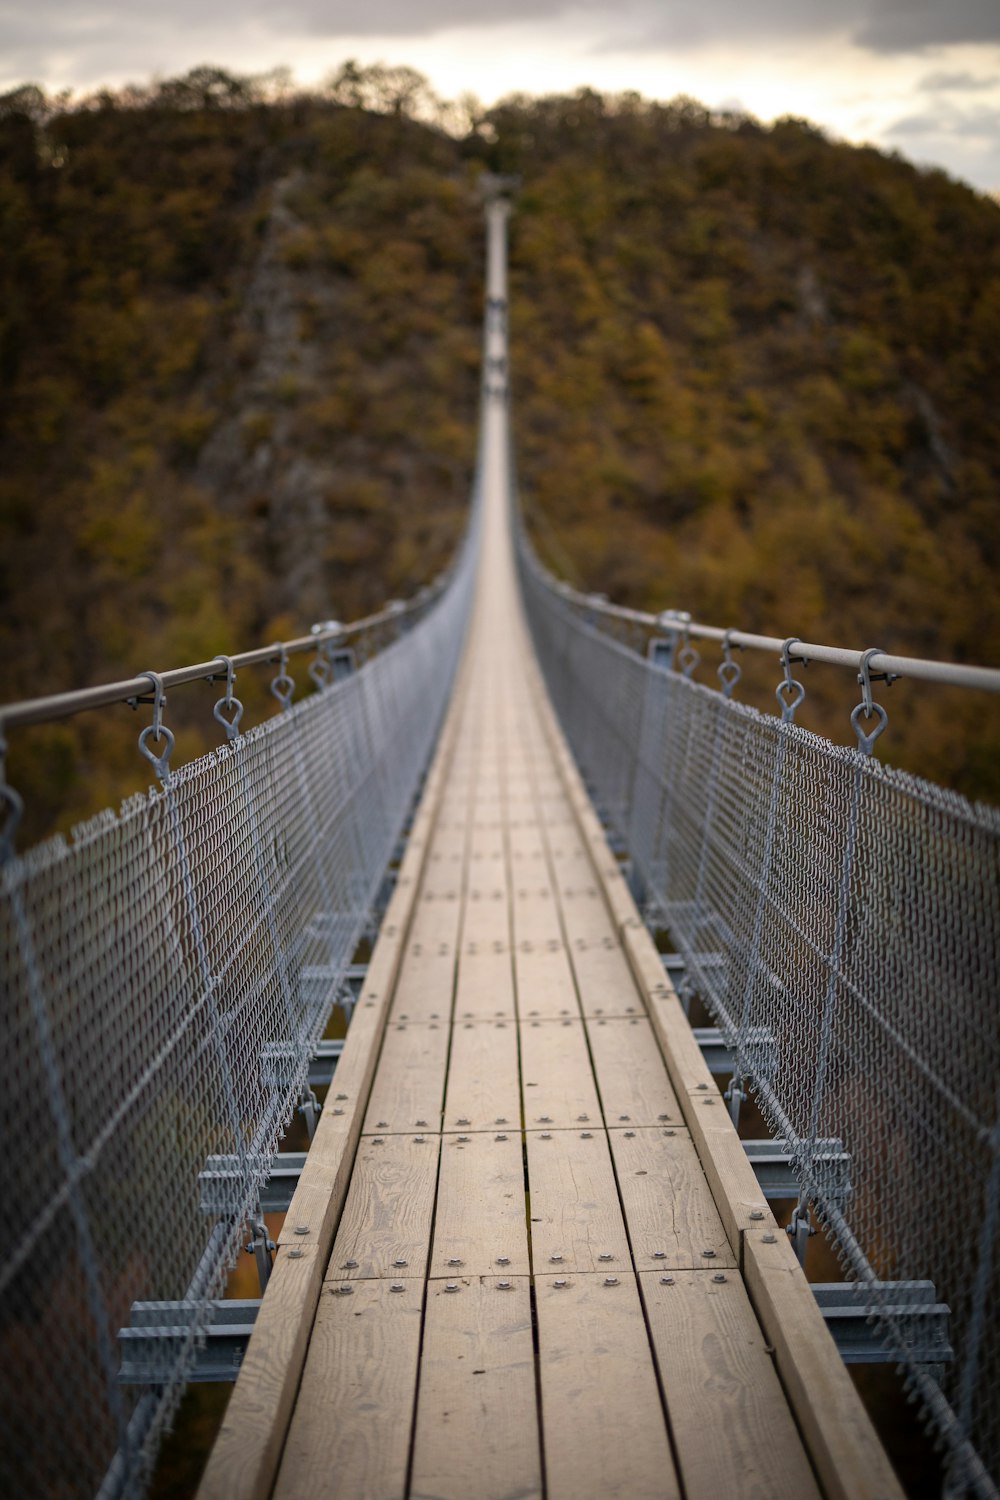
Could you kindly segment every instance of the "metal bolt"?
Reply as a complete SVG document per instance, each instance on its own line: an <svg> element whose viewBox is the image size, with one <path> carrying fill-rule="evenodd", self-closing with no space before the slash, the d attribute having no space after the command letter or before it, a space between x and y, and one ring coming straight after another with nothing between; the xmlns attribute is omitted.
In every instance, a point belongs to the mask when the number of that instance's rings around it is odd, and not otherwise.
<svg viewBox="0 0 1000 1500"><path fill-rule="evenodd" d="M585 1113L578 1115L577 1120L584 1123L589 1121L589 1115Z"/></svg>
<svg viewBox="0 0 1000 1500"><path fill-rule="evenodd" d="M659 1250L652 1253L653 1258L658 1259L665 1259L665 1251Z"/></svg>
<svg viewBox="0 0 1000 1500"><path fill-rule="evenodd" d="M752 1221L756 1221L763 1220L765 1214L760 1210L754 1210L750 1212L749 1217Z"/></svg>
<svg viewBox="0 0 1000 1500"><path fill-rule="evenodd" d="M552 1123L552 1118L546 1115L538 1118L538 1123Z"/></svg>
<svg viewBox="0 0 1000 1500"><path fill-rule="evenodd" d="M457 1139L459 1143L468 1143L470 1137L467 1135L459 1135Z"/></svg>
<svg viewBox="0 0 1000 1500"><path fill-rule="evenodd" d="M663 1135L667 1137L672 1137L676 1135L676 1130L671 1129L663 1131Z"/></svg>
<svg viewBox="0 0 1000 1500"><path fill-rule="evenodd" d="M468 1126L472 1123L468 1118L464 1117L458 1119L456 1123L460 1126Z"/></svg>
<svg viewBox="0 0 1000 1500"><path fill-rule="evenodd" d="M426 1128L428 1123L426 1119L419 1119L415 1121L415 1125L419 1128L422 1127Z"/></svg>
<svg viewBox="0 0 1000 1500"><path fill-rule="evenodd" d="M610 1262L613 1258L610 1252L602 1252L597 1257L600 1262Z"/></svg>
<svg viewBox="0 0 1000 1500"><path fill-rule="evenodd" d="M297 1259L302 1258L303 1251L298 1248L292 1248L287 1253L289 1259Z"/></svg>
<svg viewBox="0 0 1000 1500"><path fill-rule="evenodd" d="M513 1284L508 1280L500 1280L497 1284L498 1289L503 1290L510 1290Z"/></svg>
<svg viewBox="0 0 1000 1500"><path fill-rule="evenodd" d="M464 1263L462 1259L457 1257L453 1257L446 1260L446 1264L453 1267L459 1267Z"/></svg>
<svg viewBox="0 0 1000 1500"><path fill-rule="evenodd" d="M344 1112L343 1108L334 1108L332 1112L334 1116L343 1116Z"/></svg>
<svg viewBox="0 0 1000 1500"><path fill-rule="evenodd" d="M721 1272L715 1274L712 1279L716 1283L725 1283L727 1279L725 1275Z"/></svg>
<svg viewBox="0 0 1000 1500"><path fill-rule="evenodd" d="M671 1276L664 1276L660 1278L660 1284L669 1286L670 1285L674 1285L674 1278Z"/></svg>
<svg viewBox="0 0 1000 1500"><path fill-rule="evenodd" d="M374 1137L372 1143L376 1145L380 1145L384 1144L384 1138L380 1137Z"/></svg>
<svg viewBox="0 0 1000 1500"><path fill-rule="evenodd" d="M403 1291L404 1289L403 1283L399 1282L395 1282L390 1285L390 1291L398 1293Z"/></svg>
<svg viewBox="0 0 1000 1500"><path fill-rule="evenodd" d="M506 1141L509 1137L504 1133L495 1135L495 1141Z"/></svg>
<svg viewBox="0 0 1000 1500"><path fill-rule="evenodd" d="M554 1287L560 1289L564 1288L568 1285L566 1278L556 1278L553 1283Z"/></svg>
<svg viewBox="0 0 1000 1500"><path fill-rule="evenodd" d="M541 1135L541 1139L546 1140L551 1140L552 1138L551 1133L543 1132Z"/></svg>
<svg viewBox="0 0 1000 1500"><path fill-rule="evenodd" d="M606 1276L603 1283L607 1286L617 1286L619 1283L619 1278L616 1276Z"/></svg>
<svg viewBox="0 0 1000 1500"><path fill-rule="evenodd" d="M620 1121L625 1122L630 1120L630 1115L626 1114L622 1114L618 1117Z"/></svg>
<svg viewBox="0 0 1000 1500"><path fill-rule="evenodd" d="M388 1121L382 1120L376 1122L378 1128L382 1129L384 1128L388 1128Z"/></svg>
<svg viewBox="0 0 1000 1500"><path fill-rule="evenodd" d="M702 1257L711 1259L716 1257L716 1250L711 1248L706 1248L701 1251Z"/></svg>
<svg viewBox="0 0 1000 1500"><path fill-rule="evenodd" d="M348 1269L354 1269L358 1267L358 1262L354 1259L349 1259L343 1263L343 1268Z"/></svg>
<svg viewBox="0 0 1000 1500"><path fill-rule="evenodd" d="M453 1293L458 1291L458 1284L454 1282L448 1282L444 1288L444 1292Z"/></svg>
<svg viewBox="0 0 1000 1500"><path fill-rule="evenodd" d="M342 1286L332 1289L334 1295L346 1296L353 1294L353 1288L349 1285L342 1285Z"/></svg>
<svg viewBox="0 0 1000 1500"><path fill-rule="evenodd" d="M347 1101L348 1095L344 1093L338 1093L335 1097L337 1101Z"/></svg>
<svg viewBox="0 0 1000 1500"><path fill-rule="evenodd" d="M635 1131L626 1131L624 1134L626 1138L635 1138Z"/></svg>
<svg viewBox="0 0 1000 1500"><path fill-rule="evenodd" d="M593 1138L593 1132L586 1131L581 1133L581 1139L589 1139Z"/></svg>
<svg viewBox="0 0 1000 1500"><path fill-rule="evenodd" d="M554 1253L549 1258L551 1263L561 1263L565 1257L560 1253Z"/></svg>
<svg viewBox="0 0 1000 1500"><path fill-rule="evenodd" d="M508 1122L506 1117L496 1117L495 1123L499 1125L507 1124Z"/></svg>
<svg viewBox="0 0 1000 1500"><path fill-rule="evenodd" d="M510 1265L510 1258L505 1255L497 1257L497 1263L501 1265Z"/></svg>
<svg viewBox="0 0 1000 1500"><path fill-rule="evenodd" d="M294 1231L295 1235L303 1236L309 1233L309 1226L305 1224L300 1224L295 1226Z"/></svg>
<svg viewBox="0 0 1000 1500"><path fill-rule="evenodd" d="M709 1086L706 1082L702 1082L697 1085L697 1089L700 1091L706 1091Z"/></svg>
<svg viewBox="0 0 1000 1500"><path fill-rule="evenodd" d="M425 1143L426 1137L421 1135L413 1138L414 1143Z"/></svg>
<svg viewBox="0 0 1000 1500"><path fill-rule="evenodd" d="M657 1118L661 1121L665 1121L670 1118L669 1114L665 1113L660 1113Z"/></svg>
<svg viewBox="0 0 1000 1500"><path fill-rule="evenodd" d="M773 1234L769 1234L762 1237L762 1243L769 1244L777 1243L776 1238Z"/></svg>
<svg viewBox="0 0 1000 1500"><path fill-rule="evenodd" d="M407 1260L402 1258L397 1258L393 1261L393 1265L398 1268L405 1268L408 1264Z"/></svg>

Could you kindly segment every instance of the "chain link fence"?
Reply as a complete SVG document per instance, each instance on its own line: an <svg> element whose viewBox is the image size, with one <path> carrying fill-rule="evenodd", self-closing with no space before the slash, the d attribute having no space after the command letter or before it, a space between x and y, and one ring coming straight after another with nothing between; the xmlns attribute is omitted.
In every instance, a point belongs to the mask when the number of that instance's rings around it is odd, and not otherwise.
<svg viewBox="0 0 1000 1500"><path fill-rule="evenodd" d="M351 641L354 655L329 656L316 677L323 690L292 704L286 665L278 682L285 711L200 759L175 771L160 761L163 784L0 868L0 921L6 1038L0 1070L0 1128L10 1179L7 1250L0 1268L0 1493L54 1499L142 1494L160 1433L169 1419L227 1273L259 1212L258 1193L306 1081L309 1063L344 981L433 746L465 632L476 560L474 525L445 590ZM137 1302L171 1301L184 1338L165 1339L141 1388L122 1383L120 1337ZM210 1157L222 1156L233 1168L213 1177L208 1203L199 1179Z"/></svg>
<svg viewBox="0 0 1000 1500"><path fill-rule="evenodd" d="M786 1143L802 1190L796 1218L804 1225L809 1205L828 1230L849 1278L863 1284L865 1301L945 1448L949 1495L996 1496L1000 1461L1000 1038L996 981L1000 972L1000 814L737 702L670 669L674 646L553 583L521 539L520 568L528 613L550 693L595 800L628 847L639 892L684 959L688 983L704 1001L736 1054L736 1086L749 1079L766 1123ZM950 1311L951 1362L929 1366L912 1300L929 1280Z"/></svg>

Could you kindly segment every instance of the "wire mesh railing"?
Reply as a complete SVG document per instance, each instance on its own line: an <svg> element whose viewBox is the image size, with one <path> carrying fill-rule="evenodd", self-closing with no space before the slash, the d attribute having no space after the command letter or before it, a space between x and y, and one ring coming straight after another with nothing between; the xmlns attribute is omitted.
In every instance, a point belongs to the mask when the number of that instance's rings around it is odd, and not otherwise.
<svg viewBox="0 0 1000 1500"><path fill-rule="evenodd" d="M0 869L0 925L6 1038L0 1070L0 1127L14 1205L0 1275L0 1493L43 1496L141 1495L152 1457L249 1225L260 1245L259 1189L307 1079L309 1063L344 981L432 749L463 639L473 584L478 506L472 527L446 583L357 627L327 627L314 639L246 655L235 661L276 660L282 713L242 734L229 659L90 691L90 699L152 694L154 720L140 738L161 785L18 858L10 854ZM227 737L220 749L174 771L162 687L213 672L228 680L215 710ZM119 1339L135 1302L172 1302L173 1338L149 1344L148 1380L138 1388L122 1383ZM316 693L293 703L288 654L317 645ZM50 701L0 717L7 726L93 705ZM233 1169L214 1178L208 1203L199 1178L212 1158L226 1157Z"/></svg>
<svg viewBox="0 0 1000 1500"><path fill-rule="evenodd" d="M791 689L774 717L732 700L733 674L722 672L720 692L691 681L690 634L683 619L640 616L562 587L541 567L522 535L519 567L533 637L559 717L597 802L628 848L638 891L683 958L689 984L707 1006L737 1057L729 1099L735 1115L747 1079L767 1123L790 1154L801 1189L790 1232L808 1234L810 1209L826 1228L849 1278L864 1285L866 1304L945 1448L948 1494L994 1496L1000 1469L1000 1038L996 985L1000 967L1000 812L881 764L869 753L883 719L870 697L873 653L841 653L857 666L864 696L855 716L859 747L840 747L795 725ZM899 1284L930 1280L949 1307L953 1361L929 1367L916 1320L900 1311ZM782 642L787 679L794 651Z"/></svg>

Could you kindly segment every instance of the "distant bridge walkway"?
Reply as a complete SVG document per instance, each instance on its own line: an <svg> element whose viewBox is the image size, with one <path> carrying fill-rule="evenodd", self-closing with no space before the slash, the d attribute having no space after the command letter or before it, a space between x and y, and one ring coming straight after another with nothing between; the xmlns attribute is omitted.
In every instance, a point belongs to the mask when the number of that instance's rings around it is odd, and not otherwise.
<svg viewBox="0 0 1000 1500"><path fill-rule="evenodd" d="M517 589L510 522L506 403L487 400L481 460L481 562L471 635L435 760L337 1072L283 1230L271 1280L200 1495L205 1500L245 1496L482 1500L546 1495L552 1500L683 1496L890 1497L900 1493L784 1233L778 1229L574 767L538 674ZM491 291L498 307L503 298L503 204L491 210ZM496 319L487 353L499 371L506 352L503 318Z"/></svg>

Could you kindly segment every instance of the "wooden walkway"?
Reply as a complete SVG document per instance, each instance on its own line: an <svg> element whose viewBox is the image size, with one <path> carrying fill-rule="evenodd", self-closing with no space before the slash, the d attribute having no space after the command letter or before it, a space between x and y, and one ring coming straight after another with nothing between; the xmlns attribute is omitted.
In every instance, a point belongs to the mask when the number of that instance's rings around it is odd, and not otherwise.
<svg viewBox="0 0 1000 1500"><path fill-rule="evenodd" d="M282 1234L270 1287L201 1490L202 1500L273 1496L278 1500L493 1500L694 1497L897 1497L900 1492L786 1240L774 1221L568 755L535 666L517 593L508 517L506 409L494 400L484 415L482 564L471 636L444 732L342 1058ZM493 261L493 294L505 290ZM491 353L506 353L497 329Z"/></svg>

